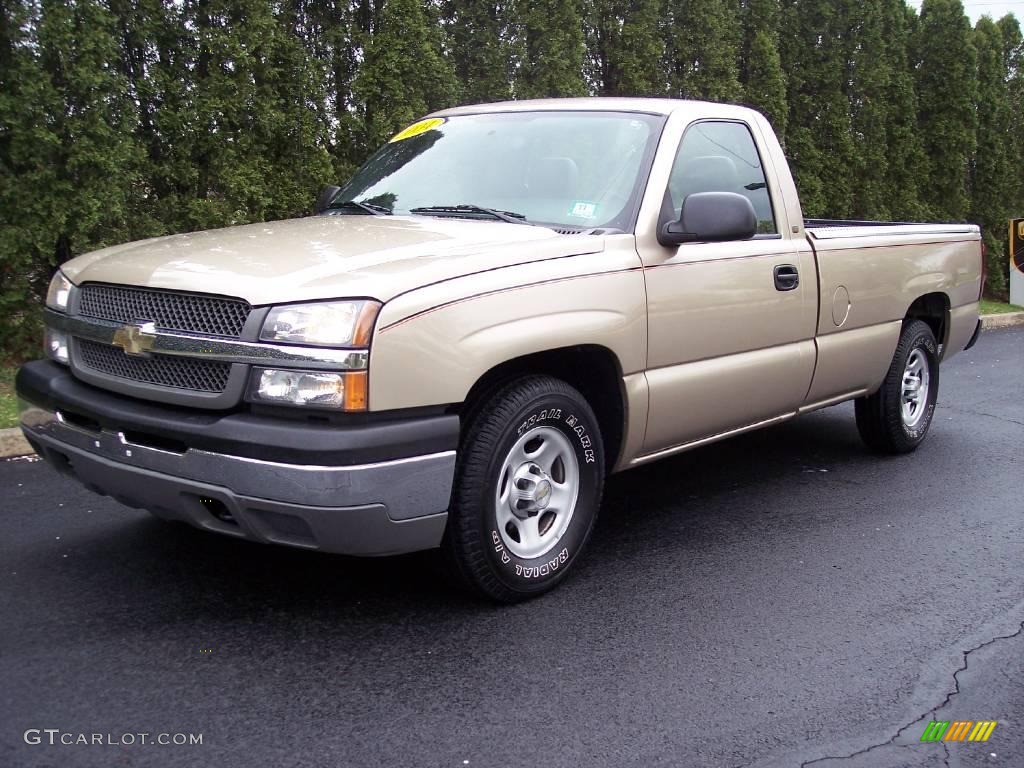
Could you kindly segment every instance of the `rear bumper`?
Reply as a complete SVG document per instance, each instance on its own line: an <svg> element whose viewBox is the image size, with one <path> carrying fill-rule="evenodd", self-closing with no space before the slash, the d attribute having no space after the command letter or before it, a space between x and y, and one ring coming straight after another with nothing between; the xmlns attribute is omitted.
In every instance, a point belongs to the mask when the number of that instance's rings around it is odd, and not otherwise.
<svg viewBox="0 0 1024 768"><path fill-rule="evenodd" d="M232 416L202 415L112 395L76 381L60 365L44 362L25 365L17 379L23 433L38 453L59 470L74 477L91 489L133 507L145 508L162 518L183 521L204 529L253 540L354 555L387 555L439 546L444 531L455 463L458 417L437 416L349 428L238 414ZM236 450L211 450L211 439ZM430 451L408 456L410 444ZM278 452L289 460L267 458Z"/></svg>

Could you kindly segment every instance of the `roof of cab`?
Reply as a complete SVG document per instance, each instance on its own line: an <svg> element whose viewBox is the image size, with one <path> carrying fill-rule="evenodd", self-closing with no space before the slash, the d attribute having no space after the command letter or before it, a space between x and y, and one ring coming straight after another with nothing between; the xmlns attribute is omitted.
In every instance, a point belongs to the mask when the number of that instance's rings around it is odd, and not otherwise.
<svg viewBox="0 0 1024 768"><path fill-rule="evenodd" d="M710 112L718 113L735 110L749 112L748 108L729 105L691 100L655 98L602 97L583 97L579 98L558 98L499 102L483 104L466 105L433 112L432 116L444 117L468 114L507 112L559 110L580 111L610 111L633 112L666 115L681 109L692 109L698 106L705 107Z"/></svg>

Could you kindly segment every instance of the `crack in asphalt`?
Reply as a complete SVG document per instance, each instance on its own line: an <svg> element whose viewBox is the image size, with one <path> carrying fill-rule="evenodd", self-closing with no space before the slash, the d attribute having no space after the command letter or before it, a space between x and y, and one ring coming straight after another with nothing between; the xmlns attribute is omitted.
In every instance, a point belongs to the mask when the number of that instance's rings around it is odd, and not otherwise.
<svg viewBox="0 0 1024 768"><path fill-rule="evenodd" d="M1017 425L1024 426L1024 422L1009 418L1001 417L995 415L982 412L973 412L967 411L970 413L975 413L973 414L997 419L1004 422L1008 422Z"/></svg>
<svg viewBox="0 0 1024 768"><path fill-rule="evenodd" d="M1024 422L1009 418L974 410L960 406L944 406L946 409L967 414L981 416L996 419L1000 421L1024 426Z"/></svg>
<svg viewBox="0 0 1024 768"><path fill-rule="evenodd" d="M866 754L874 750L888 746L906 747L910 745L896 745L895 741L907 730L915 724L934 714L950 703L951 699L960 693L960 687L959 674L968 669L968 657L973 653L1003 640L1012 639L1024 633L1024 621L1022 621L1020 627L1010 635L996 637L986 641L962 653L962 664L953 674L954 689L948 692L942 702L899 728L891 738L884 742L878 743L845 755L833 755L825 756L801 763L799 768L803 768L829 760L848 760ZM946 742L941 742L945 752L944 762L948 767L950 754Z"/></svg>

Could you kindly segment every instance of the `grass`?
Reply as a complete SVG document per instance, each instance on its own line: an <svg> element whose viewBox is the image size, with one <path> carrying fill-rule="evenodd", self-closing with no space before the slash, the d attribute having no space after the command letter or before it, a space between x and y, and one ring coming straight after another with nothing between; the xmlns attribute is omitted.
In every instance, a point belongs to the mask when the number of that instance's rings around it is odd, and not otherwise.
<svg viewBox="0 0 1024 768"><path fill-rule="evenodd" d="M18 414L17 402L14 389L14 379L17 368L16 366L0 366L0 429L17 426Z"/></svg>
<svg viewBox="0 0 1024 768"><path fill-rule="evenodd" d="M983 299L980 303L980 314L985 315L1005 313L1011 312L1024 311L1024 307L1001 302Z"/></svg>

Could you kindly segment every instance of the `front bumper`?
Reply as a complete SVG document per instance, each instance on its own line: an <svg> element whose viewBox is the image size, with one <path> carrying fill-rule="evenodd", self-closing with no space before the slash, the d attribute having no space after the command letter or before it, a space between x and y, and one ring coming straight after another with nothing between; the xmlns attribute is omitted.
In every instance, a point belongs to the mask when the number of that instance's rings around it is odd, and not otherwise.
<svg viewBox="0 0 1024 768"><path fill-rule="evenodd" d="M34 449L60 471L73 476L90 489L166 519L183 521L204 529L253 540L354 555L387 555L439 546L444 530L454 471L459 417L443 415L346 427L240 414L218 415L153 404L111 394L75 380L64 367L44 360L23 366L17 378L22 430Z"/></svg>

